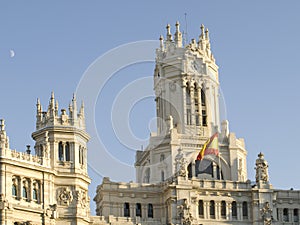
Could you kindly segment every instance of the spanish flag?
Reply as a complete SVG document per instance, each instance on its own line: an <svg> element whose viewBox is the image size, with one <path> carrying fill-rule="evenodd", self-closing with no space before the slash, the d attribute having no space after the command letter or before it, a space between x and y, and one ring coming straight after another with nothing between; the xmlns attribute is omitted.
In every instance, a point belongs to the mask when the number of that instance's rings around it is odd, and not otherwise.
<svg viewBox="0 0 300 225"><path fill-rule="evenodd" d="M206 155L214 155L218 156L219 155L218 144L218 132L217 132L205 142L197 157L197 160L202 160L205 154Z"/></svg>

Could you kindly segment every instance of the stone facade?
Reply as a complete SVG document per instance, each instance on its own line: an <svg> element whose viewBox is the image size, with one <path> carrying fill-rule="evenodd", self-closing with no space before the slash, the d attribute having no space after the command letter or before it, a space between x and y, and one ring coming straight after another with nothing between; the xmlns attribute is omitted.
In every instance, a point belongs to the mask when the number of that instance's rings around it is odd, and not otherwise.
<svg viewBox="0 0 300 225"><path fill-rule="evenodd" d="M16 224L90 224L90 212L88 190L88 186L90 182L87 172L87 143L89 136L85 130L83 105L78 113L75 96L72 103L69 107L69 115L66 114L66 110L61 110L61 114L58 113L58 104L54 98L54 94L52 93L49 105L47 111L43 111L39 101L37 103L37 112L36 131L31 135L35 142L35 153L33 155L29 145L24 153L9 148L9 140L6 134L4 120L1 120L0 131L0 191L1 195L0 202L0 224L10 225Z"/></svg>
<svg viewBox="0 0 300 225"><path fill-rule="evenodd" d="M300 196L300 191L288 190L275 190L269 182L268 164L261 152L256 161L256 180L252 183L247 176L247 152L243 139L239 138L229 130L229 121L220 122L219 99L219 79L218 68L210 47L209 31L202 25L200 35L198 40L193 39L188 45L183 46L179 23L176 23L176 32L172 35L168 24L166 38L160 37L160 47L156 52L156 64L154 72L154 87L156 99L157 123L157 133L152 133L150 139L148 147L143 151L137 151L135 164L136 170L136 183L113 182L108 178L104 178L102 184L98 186L97 194L94 200L97 206L97 214L101 219L102 223L121 224L181 224L185 225L198 224L253 224L257 225L268 224L299 224ZM196 159L198 154L208 139L218 132L219 156L207 155L200 161Z"/></svg>
<svg viewBox="0 0 300 225"><path fill-rule="evenodd" d="M4 120L0 120L0 225L56 224L61 225L107 225L131 225L135 224L154 225L177 224L187 225L240 224L281 224L294 225L299 224L300 191L274 189L269 181L268 164L261 152L255 163L256 176L254 183L247 179L247 151L243 140L230 131L228 121L220 121L219 98L219 80L218 67L211 50L208 30L201 26L201 33L197 41L193 39L188 45L183 46L183 38L179 28L179 23L176 23L176 32L172 35L168 24L166 38L160 37L160 46L156 53L156 65L154 71L154 88L156 97L157 123L157 133L151 133L148 147L143 151L136 151L136 183L113 182L105 176L94 198L97 216L90 216L88 189L90 181L87 171L87 143L90 138L85 129L84 105L78 111L75 95L67 111L63 109L58 113L58 105L52 93L47 110L43 111L39 99L37 102L36 131L31 135L35 142L34 153L28 145L25 153L10 149L9 139L6 133ZM201 161L197 160L197 155L213 134L218 134L219 155L205 155Z"/></svg>

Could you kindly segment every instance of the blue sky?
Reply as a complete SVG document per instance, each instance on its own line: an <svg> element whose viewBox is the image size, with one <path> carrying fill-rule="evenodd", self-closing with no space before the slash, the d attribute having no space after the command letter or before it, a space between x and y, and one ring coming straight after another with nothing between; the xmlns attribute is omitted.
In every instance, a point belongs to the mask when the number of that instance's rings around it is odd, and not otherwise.
<svg viewBox="0 0 300 225"><path fill-rule="evenodd" d="M298 178L300 150L298 143L298 129L300 124L299 55L300 50L299 13L300 5L299 1L189 1L40 1L0 1L0 94L1 98L0 117L5 118L11 147L24 152L26 143L33 145L31 134L35 128L35 108L36 98L40 97L45 110L53 90L62 108L66 108L84 73L94 60L108 51L120 45L140 40L157 40L160 34L165 34L165 25L171 23L173 34L176 19L182 23L181 29L185 29L183 14L187 13L187 23L188 39L199 37L201 23L209 27L212 49L219 67L221 86L226 103L227 117L230 122L230 129L239 137L245 137L248 154L248 167L249 179L254 180L254 172L255 160L259 152L263 151L270 165L269 169L271 182L277 188L300 188ZM149 62L128 67L114 74L100 94L95 107L97 127L107 149L111 149L111 154L127 164L134 163L134 151L124 147L115 136L110 123L110 108L115 97L124 86L139 78L153 75L153 63ZM147 139L149 133L148 124L155 114L153 98L149 97L135 105L131 112L129 121L133 132L138 138ZM90 175L93 180L89 195L93 198L97 184L101 183L103 174L90 170ZM120 173L115 179L134 180L133 168L131 173ZM15 57L10 57L10 49L15 50Z"/></svg>

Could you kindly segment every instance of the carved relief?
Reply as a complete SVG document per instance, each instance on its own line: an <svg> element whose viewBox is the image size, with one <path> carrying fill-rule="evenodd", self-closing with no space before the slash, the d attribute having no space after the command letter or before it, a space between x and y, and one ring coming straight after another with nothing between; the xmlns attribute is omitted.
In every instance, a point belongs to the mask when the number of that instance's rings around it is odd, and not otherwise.
<svg viewBox="0 0 300 225"><path fill-rule="evenodd" d="M87 191L83 190L79 190L77 191L76 192L76 198L77 204L80 204L82 208L86 208L87 207L89 202L89 198L87 194Z"/></svg>
<svg viewBox="0 0 300 225"><path fill-rule="evenodd" d="M270 204L271 203L267 202L265 203L264 204L264 205L262 209L260 209L261 214L265 225L271 225L272 223L273 218L272 213L272 207L271 209Z"/></svg>
<svg viewBox="0 0 300 225"><path fill-rule="evenodd" d="M60 205L68 205L72 202L73 198L72 191L68 188L59 188L57 191L57 200Z"/></svg>
<svg viewBox="0 0 300 225"><path fill-rule="evenodd" d="M188 205L187 200L188 199L183 199L183 202L179 205L177 207L177 213L182 224L185 225L191 225L193 220L194 220L190 211L190 205Z"/></svg>
<svg viewBox="0 0 300 225"><path fill-rule="evenodd" d="M187 161L186 161L182 152L180 148L178 151L178 153L175 158L175 162L177 171L177 174L178 176L187 177Z"/></svg>

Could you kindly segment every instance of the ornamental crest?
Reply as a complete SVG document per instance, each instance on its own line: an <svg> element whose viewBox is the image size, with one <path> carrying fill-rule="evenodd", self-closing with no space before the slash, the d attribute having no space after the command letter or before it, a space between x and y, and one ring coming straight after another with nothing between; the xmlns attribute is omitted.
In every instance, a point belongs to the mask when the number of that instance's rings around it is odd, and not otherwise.
<svg viewBox="0 0 300 225"><path fill-rule="evenodd" d="M57 200L60 205L69 205L73 199L72 191L68 188L59 188L57 191Z"/></svg>

